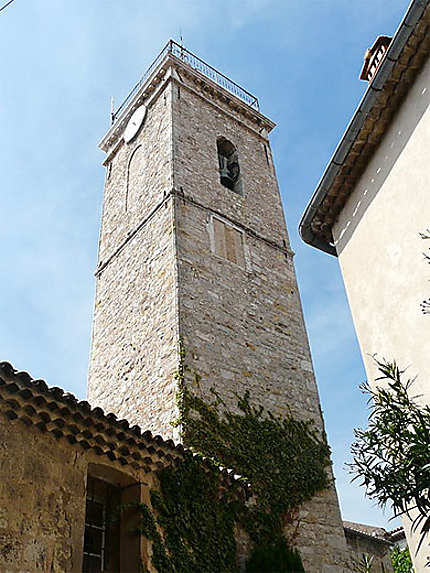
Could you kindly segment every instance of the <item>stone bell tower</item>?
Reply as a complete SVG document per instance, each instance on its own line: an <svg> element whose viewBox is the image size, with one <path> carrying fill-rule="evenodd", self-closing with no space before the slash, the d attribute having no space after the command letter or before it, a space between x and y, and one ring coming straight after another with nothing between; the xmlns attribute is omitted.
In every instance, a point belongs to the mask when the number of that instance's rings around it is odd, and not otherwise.
<svg viewBox="0 0 430 573"><path fill-rule="evenodd" d="M313 374L290 249L268 136L275 124L259 112L257 99L171 40L113 117L113 124L99 146L106 152L106 183L99 253L92 347L89 375L89 398L92 403L164 436L172 435L171 421L176 418L177 373L180 362L180 340L185 350L186 375L192 385L198 373L199 391L205 395L213 385L233 408L237 395L249 390L254 401L281 415L288 406L299 415L320 420L319 400Z"/></svg>
<svg viewBox="0 0 430 573"><path fill-rule="evenodd" d="M297 417L313 418L320 429L323 424L292 259L268 136L275 124L259 112L257 99L171 40L113 117L112 125L99 146L106 152L106 184L100 242L88 395L91 403L165 437L175 436L171 423L177 416L178 369L185 360L185 382L204 398L211 399L210 387L214 387L233 409L239 396L248 390L252 401L281 416L289 407ZM310 571L343 571L339 565L345 545L335 488L316 496L303 510L300 547Z"/></svg>

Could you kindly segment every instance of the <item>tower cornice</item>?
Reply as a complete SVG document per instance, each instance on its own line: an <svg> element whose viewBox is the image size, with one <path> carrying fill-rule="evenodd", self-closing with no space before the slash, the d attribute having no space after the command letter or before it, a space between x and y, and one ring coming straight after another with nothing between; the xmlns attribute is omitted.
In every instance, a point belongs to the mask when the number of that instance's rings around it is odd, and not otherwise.
<svg viewBox="0 0 430 573"><path fill-rule="evenodd" d="M181 73L200 91L210 97L212 102L217 104L227 113L231 112L252 126L262 137L267 138L268 133L277 125L258 110L258 100L248 92L221 74L204 62L171 40L150 67L123 103L112 116L112 124L107 132L100 142L99 147L110 155L120 145L123 133L128 121L135 110L142 104L149 106L160 94L171 80L182 83L181 78ZM198 70L192 64L200 66ZM207 76L209 72L214 79Z"/></svg>

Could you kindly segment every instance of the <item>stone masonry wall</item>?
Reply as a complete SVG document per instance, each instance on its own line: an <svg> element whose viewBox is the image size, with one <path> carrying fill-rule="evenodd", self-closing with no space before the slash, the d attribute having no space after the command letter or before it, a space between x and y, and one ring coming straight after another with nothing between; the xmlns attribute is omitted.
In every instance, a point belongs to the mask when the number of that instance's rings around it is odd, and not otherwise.
<svg viewBox="0 0 430 573"><path fill-rule="evenodd" d="M107 166L102 221L99 246L99 265L104 262L136 227L150 213L163 197L164 192L171 188L172 171L171 166L172 159L171 146L172 131L171 120L171 95L169 87L158 95L148 107L147 115L143 126L135 138L128 144L122 142Z"/></svg>
<svg viewBox="0 0 430 573"><path fill-rule="evenodd" d="M198 371L206 388L213 384L234 401L234 392L249 389L255 402L281 414L290 406L300 415L314 417L321 426L319 401L302 314L291 253L286 247L288 239L275 173L268 142L220 108L216 108L207 101L183 88L180 95L173 89L174 177L175 187L183 190L186 197L196 201L201 206L179 199L175 202L178 237L180 330L184 340L188 366ZM212 218L218 212L236 223L244 233L246 269L215 255L211 246ZM216 141L220 135L235 143L239 156L243 191L242 197L220 184ZM279 249L261 239L276 242ZM257 238L246 229L259 234L262 238Z"/></svg>
<svg viewBox="0 0 430 573"><path fill-rule="evenodd" d="M132 467L96 454L92 448L87 449L64 438L57 439L42 426L42 432L36 426L17 420L10 421L3 413L9 408L2 401L2 411L0 415L0 573L81 573L83 561L86 501L88 486L88 477L106 482L117 489L114 503L123 506L123 512L116 514L117 506L111 506L115 520L113 525L119 544L115 566L112 562L102 570L111 573L138 573L142 568L149 573L158 573L152 562L153 544L143 536L135 535L135 530L140 524L141 514L132 507L137 503L144 503L151 507L150 492L159 487L157 471L148 471L147 467ZM250 546L238 527L237 534L237 560L243 564L247 561ZM111 541L106 535L108 554ZM61 406L56 411L61 419ZM31 407L33 401L29 399L27 407Z"/></svg>
<svg viewBox="0 0 430 573"><path fill-rule="evenodd" d="M270 146L268 139L258 135L258 126L237 113L227 104L223 104L204 92L181 72L181 78L187 87L176 85L172 92L173 120L174 185L178 190L181 186L185 193L199 199L203 203L244 224L263 236L284 246L288 246L288 238ZM243 185L243 197L228 190L219 181L219 172L217 152L217 139L221 135L233 143L237 148Z"/></svg>
<svg viewBox="0 0 430 573"><path fill-rule="evenodd" d="M237 396L249 390L251 400L276 414L283 415L288 408L297 416L314 420L319 428L323 429L319 400L302 313L291 252L286 248L288 240L269 143L229 114L229 110L216 109L208 99L183 88L173 91L174 184L184 192L184 199L176 199L176 215L179 274L179 325L185 351L186 377L193 390L207 400L213 399L209 389L213 386L231 408L236 406ZM301 509L297 541L307 571L343 571L346 546L336 493L334 487L318 496ZM215 254L211 245L213 217L220 213L242 231L245 250L245 268ZM242 176L243 195L238 195L220 184L216 140L220 135L228 139L237 147Z"/></svg>
<svg viewBox="0 0 430 573"><path fill-rule="evenodd" d="M287 405L315 416L319 404L302 316L291 255L246 232L250 229L282 246L288 240L272 161L267 162L263 146L270 144L219 109L214 109L210 103L183 89L179 100L174 91L174 178L176 187L182 187L186 196L201 204L177 200L180 326L190 364L202 377L202 385L216 384L229 397L241 389L251 389L254 401L282 414ZM246 269L212 253L210 242L212 219L217 211L237 223L244 233ZM218 136L224 136L237 146L241 170L243 197L220 185L216 142ZM304 400L303 389L309 394Z"/></svg>
<svg viewBox="0 0 430 573"><path fill-rule="evenodd" d="M87 477L97 478L117 487L120 492L116 503L125 504L140 502L150 504L149 491L158 487L158 480L155 472L149 472L142 468L132 468L98 455L91 449L86 449L63 438L57 439L51 434L16 420L10 421L1 414L0 419L0 573L81 573L83 560L87 485ZM116 534L120 536L119 545L119 556L120 568L123 573L137 573L141 562L150 573L157 573L150 559L152 553L151 544L146 538L137 536L132 533L139 521L139 513L124 510L116 527ZM118 573L110 568L105 571Z"/></svg>
<svg viewBox="0 0 430 573"><path fill-rule="evenodd" d="M372 573L393 573L393 567L391 557L391 549L389 545L384 543L380 543L378 539L373 540L373 538L361 536L348 531L346 535L347 545L351 561L355 566L362 561L364 555L373 556L373 560Z"/></svg>
<svg viewBox="0 0 430 573"><path fill-rule="evenodd" d="M171 423L176 416L175 385L173 378L178 366L178 339L176 313L176 285L172 204L169 198L146 223L149 214L162 202L171 178L171 122L170 91L168 87L149 107L145 123L135 140L128 145L123 143L108 169L100 244L99 263L109 263L98 273L94 314L93 337L89 373L88 397L91 403L128 420L132 424L138 424L145 428L171 438L173 431ZM117 255L109 259L130 233L136 230L141 222L145 223L129 240Z"/></svg>
<svg viewBox="0 0 430 573"><path fill-rule="evenodd" d="M175 417L175 400L176 390L174 375L178 367L176 313L176 284L174 268L173 245L172 206L169 200L106 268L98 279L94 318L92 355L89 382L89 398L91 403L128 420L132 424L138 424L144 429L171 437L173 430L170 423Z"/></svg>
<svg viewBox="0 0 430 573"><path fill-rule="evenodd" d="M262 241L245 234L244 240L247 263L247 269L211 253L210 240L211 213L179 199L177 205L179 269L179 293L180 329L186 353L186 363L191 372L197 372L201 378L200 389L206 397L210 396L209 389L213 385L232 407L236 402L235 393L251 392L252 401L278 414L284 414L289 407L296 415L313 418L321 425L319 402L307 345L291 256L276 250Z"/></svg>
<svg viewBox="0 0 430 573"><path fill-rule="evenodd" d="M53 436L43 434L18 422L12 423L0 416L0 571L7 573L55 573L78 572L81 568L85 505L85 489L86 467L85 460L66 444L58 442Z"/></svg>

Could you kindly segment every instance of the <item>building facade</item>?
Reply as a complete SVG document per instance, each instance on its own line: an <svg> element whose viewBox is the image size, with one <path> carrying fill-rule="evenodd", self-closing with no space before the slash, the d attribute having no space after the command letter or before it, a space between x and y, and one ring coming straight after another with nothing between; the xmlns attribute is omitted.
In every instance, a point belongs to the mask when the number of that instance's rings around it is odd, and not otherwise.
<svg viewBox="0 0 430 573"><path fill-rule="evenodd" d="M138 503L150 503L150 490L158 488L157 471L183 459L185 448L130 426L127 421L108 415L58 388L49 388L43 380L34 380L25 372L18 372L9 363L1 362L0 370L0 572L6 573L91 573L102 571L109 573L138 573L140 564L152 573L156 571L151 564L152 545L145 537L130 534L138 525L140 518L135 508ZM117 519L112 519L119 505L132 506Z"/></svg>
<svg viewBox="0 0 430 573"><path fill-rule="evenodd" d="M359 564L365 562L366 557L372 564L371 569L372 573L393 573L393 568L391 554L394 544L392 538L392 534L381 528L353 522L343 521L348 550L350 550L352 562L356 564L356 569L360 570ZM404 529L400 528L402 533Z"/></svg>
<svg viewBox="0 0 430 573"><path fill-rule="evenodd" d="M106 153L106 185L100 241L88 396L91 403L167 438L180 436L171 423L178 417L179 380L206 401L213 401L213 387L230 410L236 409L238 397L248 392L252 403L280 416L290 410L299 418L312 419L322 433L323 423L290 249L268 135L275 124L259 112L257 99L184 49L171 41L114 117L113 123L100 145ZM308 571L343 571L346 547L335 489L331 487L302 508L298 546Z"/></svg>
<svg viewBox="0 0 430 573"><path fill-rule="evenodd" d="M429 320L422 302L429 297L428 287L429 273L423 254L429 246L422 238L429 228L430 198L428 191L430 168L427 158L430 150L430 10L428 1L414 1L395 35L374 70L367 90L302 219L300 228L303 239L314 246L338 257L368 378L371 382L377 375L377 368L372 356L376 354L389 360L395 360L400 367L407 368L407 377L417 377L412 389L426 404L430 403L430 372L426 342ZM407 523L408 540L417 571L423 571L429 547L424 548L415 556L418 534L411 534Z"/></svg>

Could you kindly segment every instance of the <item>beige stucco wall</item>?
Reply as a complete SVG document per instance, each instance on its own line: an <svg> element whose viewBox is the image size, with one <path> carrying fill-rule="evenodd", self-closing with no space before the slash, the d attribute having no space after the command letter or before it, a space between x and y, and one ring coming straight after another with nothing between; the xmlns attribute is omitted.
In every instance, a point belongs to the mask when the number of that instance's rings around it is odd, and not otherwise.
<svg viewBox="0 0 430 573"><path fill-rule="evenodd" d="M401 367L408 367L407 376L418 377L413 387L415 394L423 394L423 400L430 404L430 366L427 343L430 326L430 316L421 314L420 303L430 296L430 268L423 258L423 252L430 247L430 241L423 241L418 234L430 228L430 108L430 60L424 67L362 176L333 228L333 234L367 374L370 381L374 379L377 371L372 357L375 353L389 360L395 359ZM423 571L424 560L417 559L418 571Z"/></svg>

